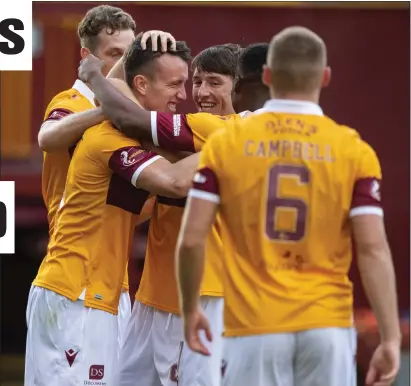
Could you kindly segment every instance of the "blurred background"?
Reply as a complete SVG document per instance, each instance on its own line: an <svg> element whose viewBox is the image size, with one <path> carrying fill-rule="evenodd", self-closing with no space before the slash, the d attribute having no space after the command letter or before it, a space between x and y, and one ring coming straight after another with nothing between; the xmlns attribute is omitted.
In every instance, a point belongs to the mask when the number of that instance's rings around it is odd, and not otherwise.
<svg viewBox="0 0 411 386"><path fill-rule="evenodd" d="M310 3L306 2L248 3L161 3L109 2L129 12L135 19L139 30L158 29L172 33L176 39L186 41L194 54L211 45L230 42L245 45L257 42L268 42L275 33L289 25L302 25L312 29L326 41L333 78L331 86L324 92L321 103L325 113L341 123L354 127L374 147L381 161L383 172L383 193L387 231L395 263L404 337L404 366L397 385L409 385L410 235L410 11L408 2L390 2ZM54 95L63 90L70 88L76 79L80 47L76 33L77 25L87 10L102 2L33 2L33 72L1 72L1 180L16 180L16 254L1 256L1 285L0 386L22 386L26 330L25 313L29 287L45 254L48 237L46 214L41 195L41 178L42 156L37 144L37 135L46 106ZM359 347L357 360L360 372L358 385L363 385L362 375L366 370L371 353L378 342L376 325L354 268L351 275L355 285L355 300L357 327L359 331ZM130 291L133 299L144 263L146 223L137 232L130 264ZM189 91L187 100L182 106L181 112L194 112Z"/></svg>

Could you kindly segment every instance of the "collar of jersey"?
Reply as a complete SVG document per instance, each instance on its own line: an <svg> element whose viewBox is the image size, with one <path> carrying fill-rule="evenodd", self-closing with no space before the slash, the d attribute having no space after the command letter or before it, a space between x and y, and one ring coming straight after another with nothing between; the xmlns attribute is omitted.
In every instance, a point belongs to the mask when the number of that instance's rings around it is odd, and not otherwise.
<svg viewBox="0 0 411 386"><path fill-rule="evenodd" d="M95 104L94 100L95 96L92 90L82 81L78 79L77 79L72 87L74 89L81 93L82 95L88 99L93 106L95 106Z"/></svg>
<svg viewBox="0 0 411 386"><path fill-rule="evenodd" d="M260 109L255 111L255 114L259 114L268 112L287 113L297 114L312 115L323 116L323 112L319 105L313 102L305 101L290 100L276 99L270 99L265 103L264 107Z"/></svg>

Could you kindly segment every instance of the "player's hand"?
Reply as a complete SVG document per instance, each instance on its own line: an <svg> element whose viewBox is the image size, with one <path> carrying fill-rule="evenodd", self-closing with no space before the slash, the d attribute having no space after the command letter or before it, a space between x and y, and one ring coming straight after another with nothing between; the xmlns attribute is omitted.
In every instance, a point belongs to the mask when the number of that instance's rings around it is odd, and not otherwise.
<svg viewBox="0 0 411 386"><path fill-rule="evenodd" d="M104 67L105 63L105 62L99 59L90 53L85 59L81 60L78 70L78 76L80 80L87 83L92 77L94 75L102 72L102 68Z"/></svg>
<svg viewBox="0 0 411 386"><path fill-rule="evenodd" d="M207 339L210 343L212 340L212 336L210 326L208 320L199 307L192 313L184 315L184 328L185 340L192 351L208 356L212 355L203 343L200 338L200 332L202 329L205 333Z"/></svg>
<svg viewBox="0 0 411 386"><path fill-rule="evenodd" d="M147 47L146 43L148 39L151 38L152 47L152 51L158 51L158 44L157 46L158 39L160 36L161 46L161 52L167 52L168 42L171 42L170 50L175 51L176 49L176 41L174 37L169 33L158 30L153 30L145 32L142 36L141 41L141 46L144 51Z"/></svg>
<svg viewBox="0 0 411 386"><path fill-rule="evenodd" d="M400 365L400 342L385 342L380 344L376 349L372 357L366 379L366 384L374 386L388 386L393 383L398 373Z"/></svg>

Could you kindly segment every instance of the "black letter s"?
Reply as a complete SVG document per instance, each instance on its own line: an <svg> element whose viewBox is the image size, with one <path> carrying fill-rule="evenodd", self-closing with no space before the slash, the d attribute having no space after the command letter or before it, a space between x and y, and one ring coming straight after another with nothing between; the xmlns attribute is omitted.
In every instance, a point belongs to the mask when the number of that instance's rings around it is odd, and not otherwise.
<svg viewBox="0 0 411 386"><path fill-rule="evenodd" d="M24 30L24 25L22 21L18 19L10 18L12 19L6 19L0 22L0 34L5 38L11 42L14 43L14 47L10 49L9 42L0 42L0 52L7 55L15 55L20 53L24 50L25 42L23 38L19 35L10 29L10 26L13 26L16 31Z"/></svg>
<svg viewBox="0 0 411 386"><path fill-rule="evenodd" d="M6 234L7 230L7 210L5 204L2 202L0 202L0 238L4 236Z"/></svg>

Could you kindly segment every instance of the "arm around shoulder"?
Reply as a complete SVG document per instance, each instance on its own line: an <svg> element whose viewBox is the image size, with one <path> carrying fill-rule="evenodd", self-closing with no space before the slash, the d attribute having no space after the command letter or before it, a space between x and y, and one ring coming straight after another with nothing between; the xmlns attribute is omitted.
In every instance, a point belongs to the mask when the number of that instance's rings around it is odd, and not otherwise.
<svg viewBox="0 0 411 386"><path fill-rule="evenodd" d="M136 186L151 192L151 193L173 198L186 197L192 183L192 179L197 167L199 159L199 153L196 153L173 164L163 158L157 159L142 170L141 171L136 181Z"/></svg>
<svg viewBox="0 0 411 386"><path fill-rule="evenodd" d="M49 117L42 125L38 134L38 144L41 149L46 152L54 152L64 150L73 146L74 146L88 128L101 123L104 119L104 115L100 107L93 109L77 113L68 113L63 116L58 116L57 112L56 118L53 119L53 112Z"/></svg>

